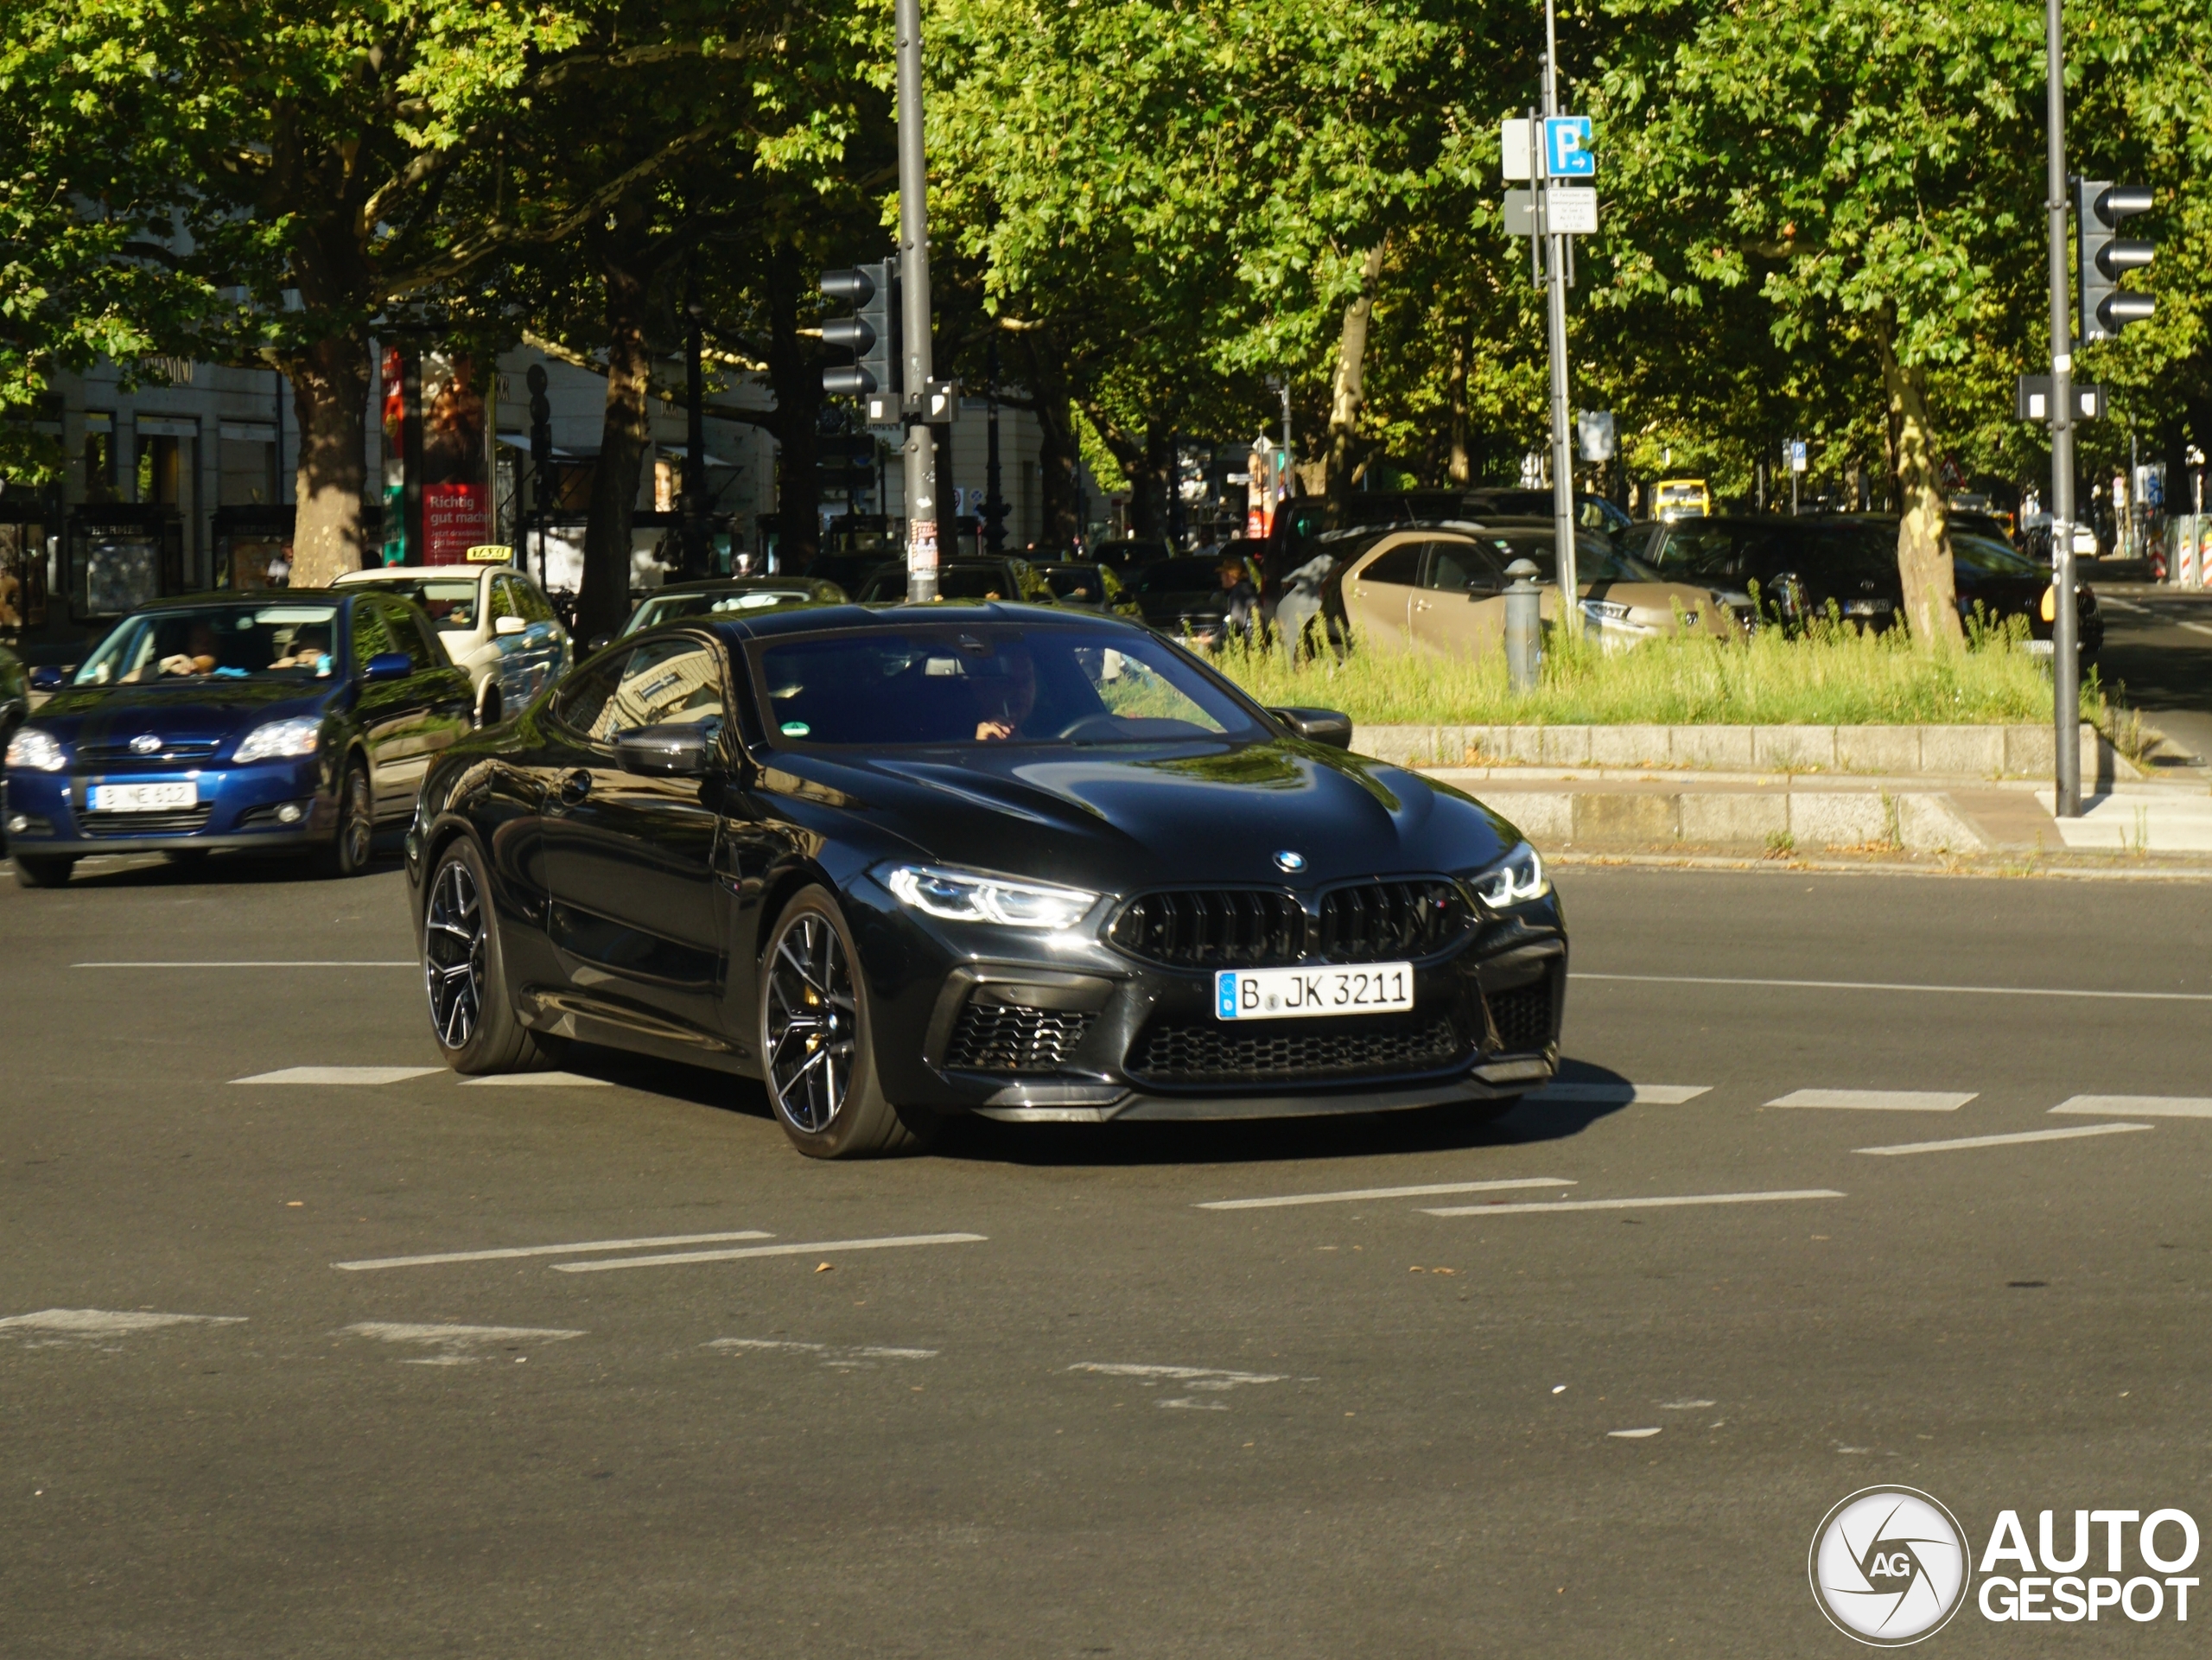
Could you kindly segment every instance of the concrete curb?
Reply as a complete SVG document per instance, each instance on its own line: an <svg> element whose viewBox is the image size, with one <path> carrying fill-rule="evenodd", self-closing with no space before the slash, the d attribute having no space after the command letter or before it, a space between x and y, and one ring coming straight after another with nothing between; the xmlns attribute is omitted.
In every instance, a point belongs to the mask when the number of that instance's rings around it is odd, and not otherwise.
<svg viewBox="0 0 2212 1660"><path fill-rule="evenodd" d="M1358 752L1399 765L1425 767L1506 764L1812 773L1932 775L1957 779L2048 778L2054 770L2055 736L2049 725L1967 726L1377 725L1358 727L1353 742ZM2082 779L2103 783L2141 775L2093 726L2081 726Z"/></svg>
<svg viewBox="0 0 2212 1660"><path fill-rule="evenodd" d="M1630 790L1592 791L1516 789L1490 793L1484 798L1538 845L1548 848L1664 847L1815 849L1891 847L1926 853L1982 853L1998 847L1942 791Z"/></svg>

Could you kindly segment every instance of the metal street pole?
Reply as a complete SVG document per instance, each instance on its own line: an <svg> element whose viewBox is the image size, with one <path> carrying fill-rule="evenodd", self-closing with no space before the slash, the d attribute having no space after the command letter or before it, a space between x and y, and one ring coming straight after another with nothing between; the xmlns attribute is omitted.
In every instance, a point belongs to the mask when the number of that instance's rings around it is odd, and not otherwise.
<svg viewBox="0 0 2212 1660"><path fill-rule="evenodd" d="M2081 816L2077 623L2073 541L2074 486L2071 328L2068 253L2068 183L2065 153L2062 0L2046 0L2049 259L2052 417L2051 537L2055 608L2053 632L2054 729L2056 750L2055 817L2071 819Z"/></svg>
<svg viewBox="0 0 2212 1660"><path fill-rule="evenodd" d="M689 581L709 576L710 557L704 448L702 308L697 297L696 273L687 275L684 308L687 323L686 356L687 446L682 473L680 546L682 576Z"/></svg>
<svg viewBox="0 0 2212 1660"><path fill-rule="evenodd" d="M931 428L916 417L915 405L925 406L928 383L933 378L922 91L920 0L896 0L895 16L900 247L902 264L903 391L910 404L903 454L907 530L908 599L925 602L938 598L938 542L934 438Z"/></svg>
<svg viewBox="0 0 2212 1660"><path fill-rule="evenodd" d="M1577 639L1581 633L1575 542L1574 499L1565 296L1567 237L1551 232L1551 181L1548 128L1530 135L1538 153L1533 170L1538 178L1536 231L1545 247L1548 295L1556 563L1560 596L1559 623L1566 636ZM1553 0L1545 0L1546 48L1542 81L1543 113L1547 120L1558 115L1555 24Z"/></svg>
<svg viewBox="0 0 2212 1660"><path fill-rule="evenodd" d="M985 544L990 553L1002 553L1007 506L1001 494L1002 479L998 394L999 365L998 342L995 330L988 344L987 366L988 384L986 474L986 497L982 514Z"/></svg>

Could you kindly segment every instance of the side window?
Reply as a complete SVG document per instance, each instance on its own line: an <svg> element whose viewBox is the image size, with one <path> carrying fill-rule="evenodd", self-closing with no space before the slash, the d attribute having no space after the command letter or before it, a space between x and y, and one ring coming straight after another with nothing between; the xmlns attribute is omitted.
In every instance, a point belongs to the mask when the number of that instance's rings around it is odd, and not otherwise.
<svg viewBox="0 0 2212 1660"><path fill-rule="evenodd" d="M1355 581L1412 587L1417 585L1424 544L1415 541L1405 541L1389 548L1356 575Z"/></svg>
<svg viewBox="0 0 2212 1660"><path fill-rule="evenodd" d="M555 717L562 725L582 735L592 735L633 652L618 650L608 652L588 666L566 677L560 684L553 705Z"/></svg>
<svg viewBox="0 0 2212 1660"><path fill-rule="evenodd" d="M556 620L556 615L550 601L532 582L518 576L506 579L512 586L519 614L528 621L533 623L550 623Z"/></svg>
<svg viewBox="0 0 2212 1660"><path fill-rule="evenodd" d="M415 672L443 666L448 660L427 617L412 603L385 601L380 607L385 612L392 650L404 652L410 658Z"/></svg>
<svg viewBox="0 0 2212 1660"><path fill-rule="evenodd" d="M1502 580L1481 550L1469 544L1440 541L1428 544L1431 556L1423 586L1432 589L1461 592L1497 593L1502 590Z"/></svg>
<svg viewBox="0 0 2212 1660"><path fill-rule="evenodd" d="M556 716L563 724L582 736L605 743L624 731L648 725L669 723L698 724L718 731L725 716L720 656L708 643L684 636L652 641L626 652L613 652L583 672L569 677L556 697Z"/></svg>
<svg viewBox="0 0 2212 1660"><path fill-rule="evenodd" d="M516 599L514 585L510 578L502 576L493 578L490 614L495 622L500 618L523 615Z"/></svg>
<svg viewBox="0 0 2212 1660"><path fill-rule="evenodd" d="M356 671L364 671L372 658L402 648L395 644L385 611L375 601L365 597L356 600L352 608L350 628L353 664Z"/></svg>

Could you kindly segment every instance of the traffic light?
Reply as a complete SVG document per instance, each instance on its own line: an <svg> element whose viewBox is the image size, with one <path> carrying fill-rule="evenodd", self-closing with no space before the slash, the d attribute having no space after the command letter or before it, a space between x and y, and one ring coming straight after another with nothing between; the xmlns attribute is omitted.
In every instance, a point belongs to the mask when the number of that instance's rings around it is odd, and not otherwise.
<svg viewBox="0 0 2212 1660"><path fill-rule="evenodd" d="M2080 336L2083 342L2116 338L2127 323L2149 319L2156 309L2154 299L2121 286L2129 273L2150 265L2157 248L2151 240L2121 237L2114 234L2122 219L2146 212L2153 206L2153 192L2146 187L2080 180L2075 182L2075 219L2080 277Z"/></svg>
<svg viewBox="0 0 2212 1660"><path fill-rule="evenodd" d="M832 395L865 398L869 426L898 426L900 391L899 261L892 259L859 267L824 272L818 283L821 293L851 305L853 315L825 321L821 334L825 345L854 352L851 368L826 368L823 372L823 390Z"/></svg>

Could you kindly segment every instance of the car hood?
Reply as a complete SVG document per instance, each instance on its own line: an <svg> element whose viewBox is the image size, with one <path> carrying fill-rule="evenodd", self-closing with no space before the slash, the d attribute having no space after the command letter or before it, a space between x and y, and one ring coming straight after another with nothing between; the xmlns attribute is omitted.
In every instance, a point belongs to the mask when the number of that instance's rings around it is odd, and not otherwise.
<svg viewBox="0 0 2212 1660"><path fill-rule="evenodd" d="M976 746L854 759L779 754L764 779L768 790L868 821L878 834L939 862L1122 894L1149 887L1222 883L1310 886L1360 876L1475 870L1493 862L1519 838L1510 825L1471 798L1392 766L1295 739L1243 742L1100 747ZM1278 851L1302 857L1303 869L1287 875L1274 861Z"/></svg>
<svg viewBox="0 0 2212 1660"><path fill-rule="evenodd" d="M343 692L346 682L317 683L304 686L294 681L196 681L188 684L67 687L53 695L33 717L35 723L71 744L124 741L141 734L153 734L169 742L227 740L267 721L324 712Z"/></svg>

